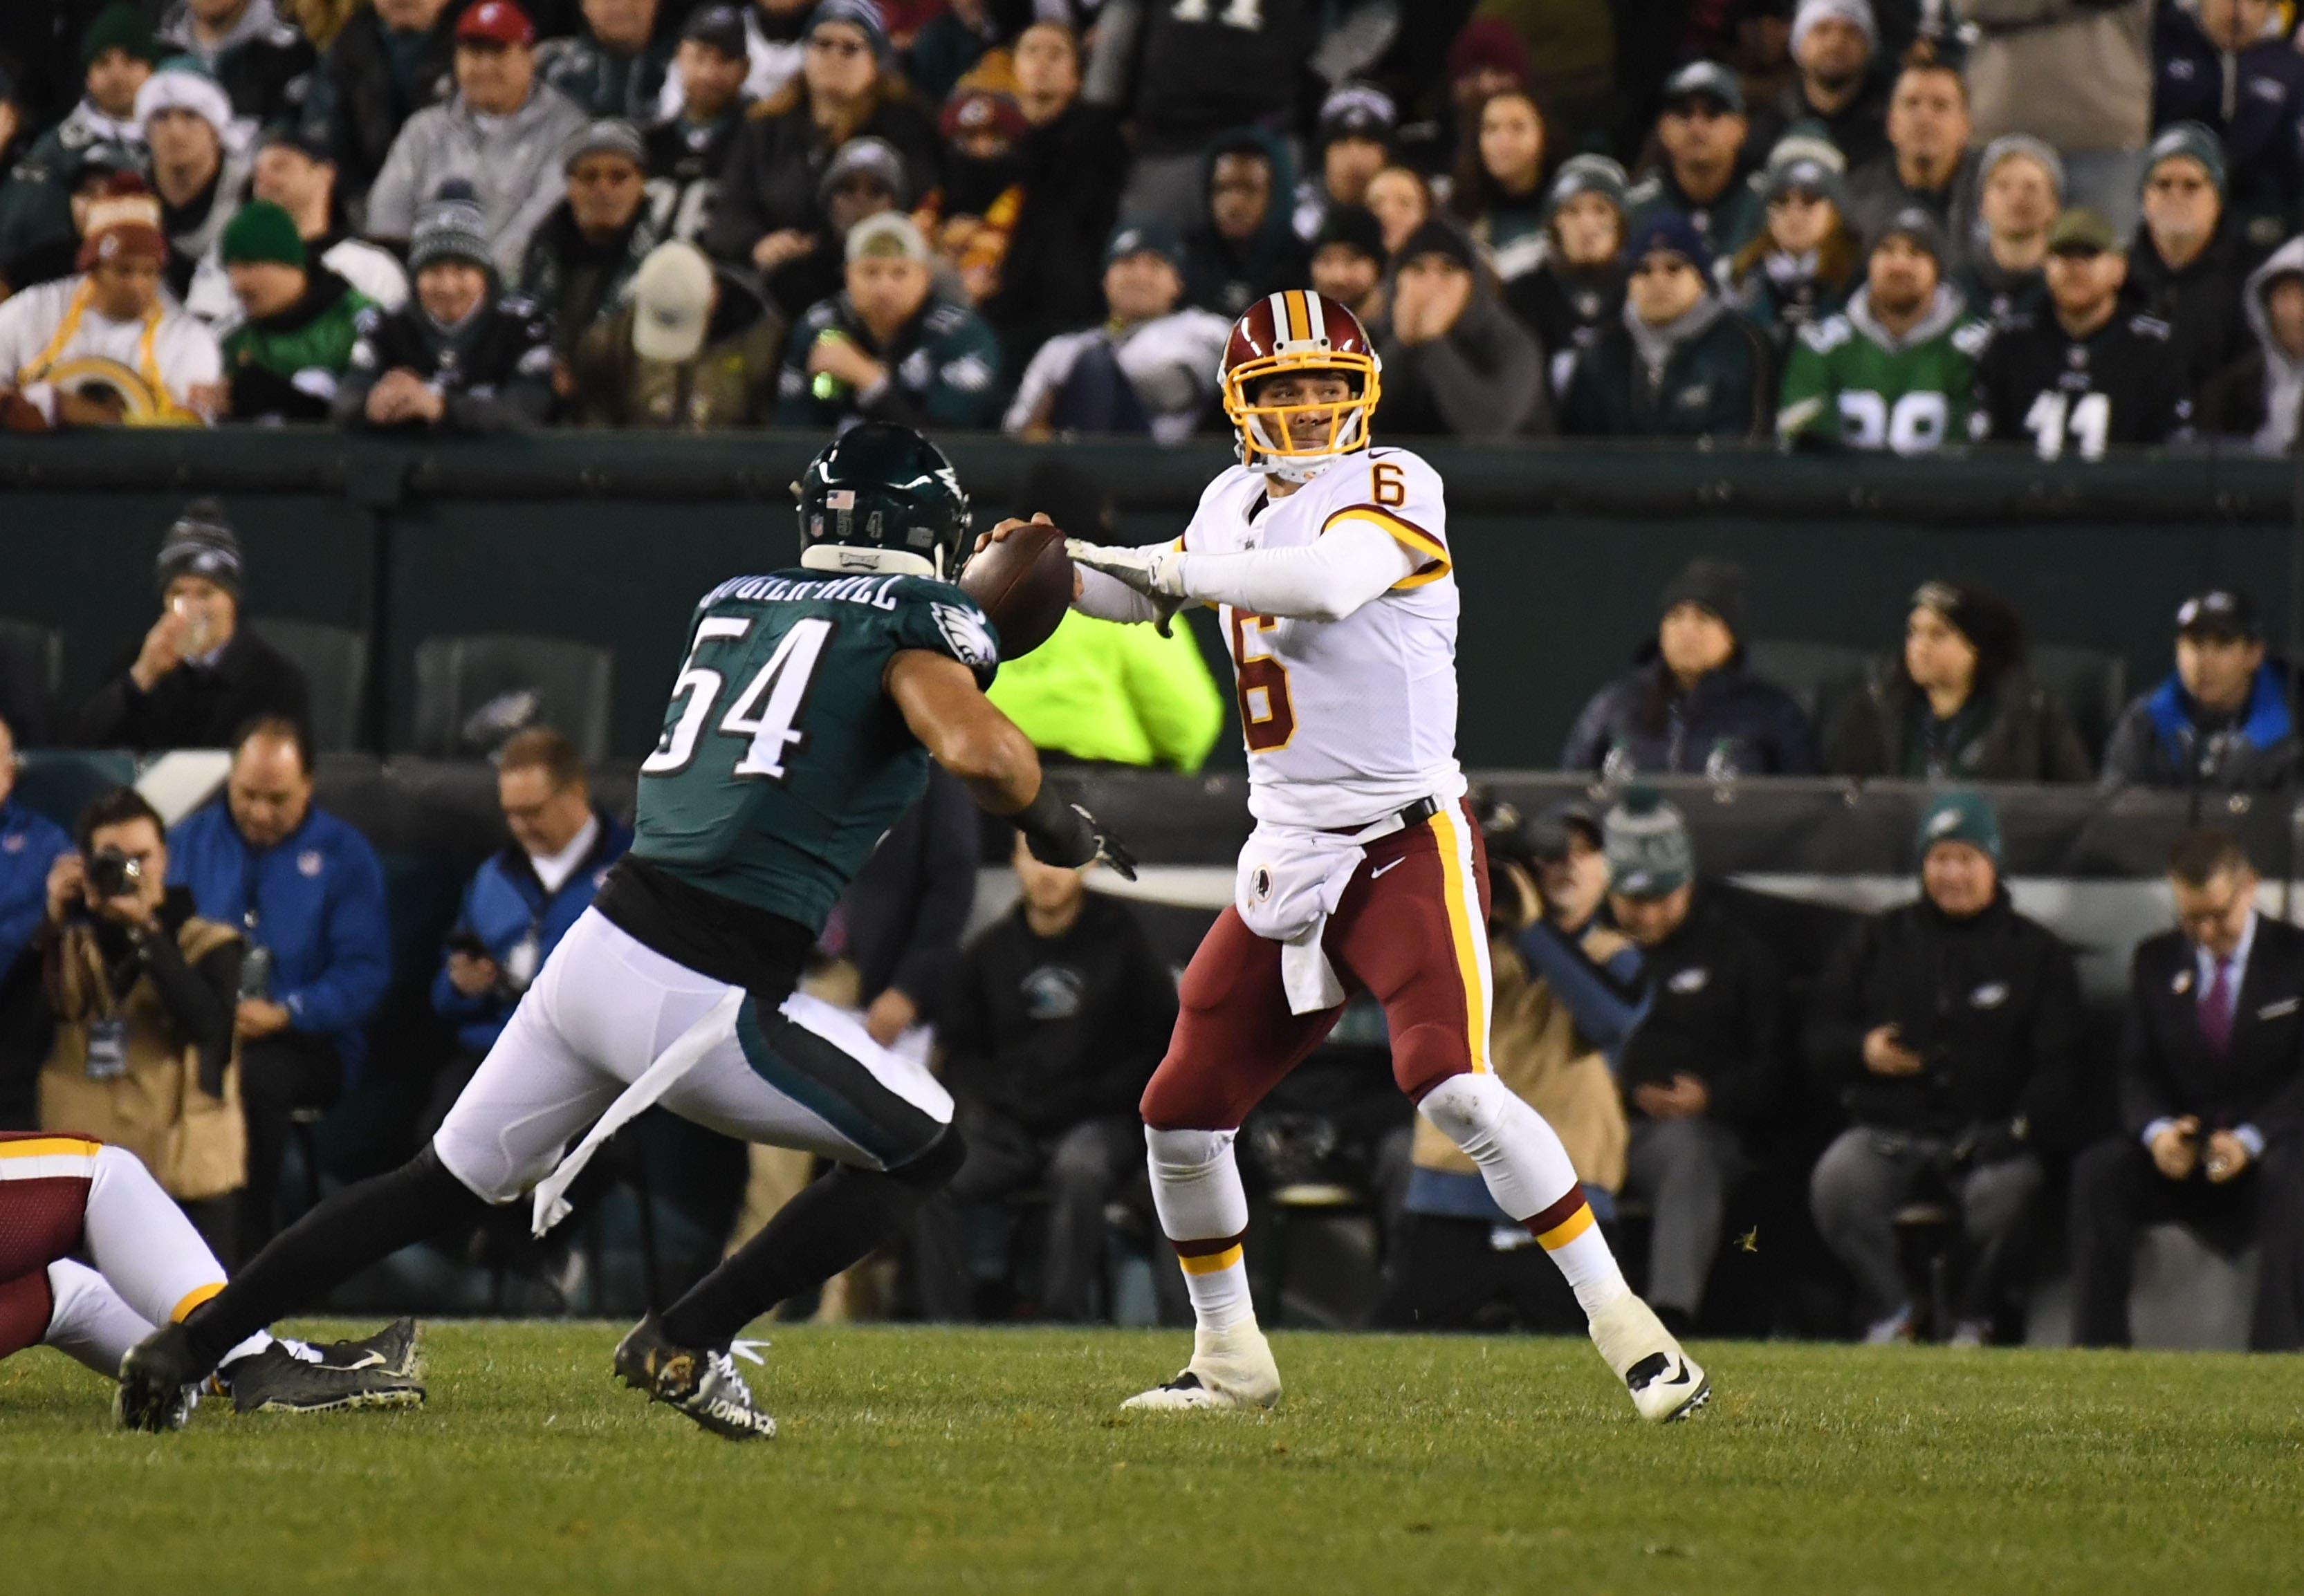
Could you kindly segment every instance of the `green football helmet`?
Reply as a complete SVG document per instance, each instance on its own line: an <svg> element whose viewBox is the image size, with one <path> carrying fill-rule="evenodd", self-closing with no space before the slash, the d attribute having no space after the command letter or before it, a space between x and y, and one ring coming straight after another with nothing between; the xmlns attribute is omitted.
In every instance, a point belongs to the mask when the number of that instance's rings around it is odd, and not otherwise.
<svg viewBox="0 0 2304 1596"><path fill-rule="evenodd" d="M844 431L809 462L798 486L802 567L825 571L921 575L949 581L957 576L971 532L969 500L945 455L923 435L903 426L864 421Z"/></svg>

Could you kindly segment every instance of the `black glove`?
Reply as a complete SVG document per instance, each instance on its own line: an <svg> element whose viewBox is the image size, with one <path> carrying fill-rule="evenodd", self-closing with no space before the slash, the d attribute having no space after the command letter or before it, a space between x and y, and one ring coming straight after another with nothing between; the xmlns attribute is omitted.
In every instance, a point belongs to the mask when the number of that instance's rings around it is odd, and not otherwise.
<svg viewBox="0 0 2304 1596"><path fill-rule="evenodd" d="M1136 879L1135 860L1131 852L1083 806L1063 800L1046 780L1030 805L1012 817L1023 833L1030 855L1042 863L1066 868L1079 868L1101 860L1129 882Z"/></svg>

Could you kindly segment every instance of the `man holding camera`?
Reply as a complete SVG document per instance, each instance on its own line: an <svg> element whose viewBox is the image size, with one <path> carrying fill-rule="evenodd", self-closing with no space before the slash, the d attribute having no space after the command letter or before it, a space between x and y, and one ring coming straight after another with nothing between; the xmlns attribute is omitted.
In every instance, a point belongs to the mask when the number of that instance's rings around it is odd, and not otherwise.
<svg viewBox="0 0 2304 1596"><path fill-rule="evenodd" d="M239 1227L240 1258L250 1257L274 1232L274 1203L293 1112L329 1105L366 1057L364 1026L384 995L391 974L382 869L371 845L352 825L314 806L310 752L303 728L284 719L267 718L252 723L237 739L224 798L182 820L170 838L169 881L189 888L194 906L208 919L240 928L247 946L233 1023L241 1044L248 1144L248 1175Z"/></svg>
<svg viewBox="0 0 2304 1596"><path fill-rule="evenodd" d="M216 748L229 746L239 728L261 715L276 715L301 722L309 716L309 687L301 669L241 624L240 604L245 571L241 545L216 499L190 502L163 538L156 571L164 610L136 650L116 662L100 689L81 707L72 729L72 741L86 747L126 748L140 753L187 747Z"/></svg>
<svg viewBox="0 0 2304 1596"><path fill-rule="evenodd" d="M47 874L44 981L57 1029L38 1085L41 1127L80 1132L134 1153L211 1238L230 1234L230 1195L243 1186L247 1159L234 1058L233 1011L242 965L242 943L231 925L197 916L191 893L166 886L169 856L159 815L133 789L117 788L97 798L79 819L76 850L59 855Z"/></svg>
<svg viewBox="0 0 2304 1596"><path fill-rule="evenodd" d="M2041 1149L2062 1139L2072 1119L2082 1012L2071 955L2046 928L2015 912L1999 876L2001 838L1995 814L1980 794L1959 789L1938 796L1925 812L1918 835L1922 894L1919 902L1863 921L1837 953L1820 982L1806 1036L1811 1065L1854 1121L1825 1151L1810 1178L1810 1203L1821 1236L1854 1277L1870 1344L1912 1340L1914 1307L1899 1265L1893 1220L1899 1208L1922 1195L1945 1198L1954 1209L1969 1257L1949 1338L1958 1346L1988 1341L2044 1179Z"/></svg>

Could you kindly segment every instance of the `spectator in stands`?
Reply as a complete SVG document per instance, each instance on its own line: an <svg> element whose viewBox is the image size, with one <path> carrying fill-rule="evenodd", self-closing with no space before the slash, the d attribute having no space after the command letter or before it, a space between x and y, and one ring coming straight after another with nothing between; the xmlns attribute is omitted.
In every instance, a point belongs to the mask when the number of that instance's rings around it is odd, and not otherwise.
<svg viewBox="0 0 2304 1596"><path fill-rule="evenodd" d="M517 1003L568 929L590 904L611 866L631 844L631 830L593 802L582 755L563 734L540 726L514 734L496 756L497 797L512 840L481 865L465 891L430 993L434 1009L455 1029L457 1051L436 1079L427 1122L436 1128L507 1024Z"/></svg>
<svg viewBox="0 0 2304 1596"><path fill-rule="evenodd" d="M2250 334L2249 345L2206 385L2199 406L2199 430L2207 436L2243 441L2258 454L2284 455L2299 448L2299 398L2304 398L2304 239L2296 239L2281 247L2250 274L2243 291L2243 311Z"/></svg>
<svg viewBox="0 0 2304 1596"><path fill-rule="evenodd" d="M1183 286L1184 255L1182 241L1165 222L1122 223L1106 246L1103 281L1106 314L1101 325L1056 335L1031 358L1003 422L1003 430L1037 441L1071 434L1148 435L1164 443L1182 443L1211 408L1218 367L1232 324L1208 310L1179 306Z"/></svg>
<svg viewBox="0 0 2304 1596"><path fill-rule="evenodd" d="M2304 62L2284 37L2277 8L2267 0L2197 0L2158 7L2155 20L2152 124L2156 131L2187 122L2202 126L2219 140L2223 167L2231 174L2229 199L2251 242L2269 243L2283 235L2285 217L2304 192L2304 145L2300 145L2299 122L2304 116Z"/></svg>
<svg viewBox="0 0 2304 1596"><path fill-rule="evenodd" d="M2177 123L2164 131L2148 148L2141 205L2143 218L2130 250L2124 297L2127 308L2165 323L2188 396L2195 396L2248 345L2241 291L2246 276L2240 223L2226 219L2224 199L2225 172L2222 149L2212 133L2197 123ZM2304 79L2304 56L2295 59L2300 79Z"/></svg>
<svg viewBox="0 0 2304 1596"><path fill-rule="evenodd" d="M583 425L639 428L707 430L768 425L773 418L787 325L741 276L716 267L693 244L673 241L657 246L635 274L629 301L596 322L580 342L571 362L575 420Z"/></svg>
<svg viewBox="0 0 2304 1596"><path fill-rule="evenodd" d="M538 79L580 106L590 118L623 121L638 127L655 122L673 46L653 42L658 0L580 0L582 28L574 35L549 39L538 46L535 58Z"/></svg>
<svg viewBox="0 0 2304 1596"><path fill-rule="evenodd" d="M24 290L0 304L0 426L15 431L122 424L194 425L211 419L224 406L220 351L210 331L174 305L161 291L168 243L160 230L161 206L133 173L118 173L88 207L86 230L77 258L80 274Z"/></svg>
<svg viewBox="0 0 2304 1596"><path fill-rule="evenodd" d="M301 114L318 59L312 46L292 21L282 19L271 0L179 0L164 13L157 33L159 39L195 60L224 88L235 115L251 128Z"/></svg>
<svg viewBox="0 0 2304 1596"><path fill-rule="evenodd" d="M1890 89L1889 74L1878 69L1879 31L1870 0L1800 0L1793 13L1789 42L1795 72L1777 95L1753 115L1753 141L1757 148L1771 148L1801 122L1817 124L1851 169L1889 154L1885 127Z"/></svg>
<svg viewBox="0 0 2304 1596"><path fill-rule="evenodd" d="M350 367L336 393L333 413L340 425L363 428L414 428L466 434L510 433L542 424L552 402L553 344L549 319L528 300L499 293L482 208L461 185L453 182L443 197L419 214L409 253L416 296L402 311L377 317L354 347Z"/></svg>
<svg viewBox="0 0 2304 1596"><path fill-rule="evenodd" d="M6 720L0 720L0 976L4 976L32 947L47 912L48 878L58 857L72 849L72 840L62 827L13 797L19 761L15 730Z"/></svg>
<svg viewBox="0 0 2304 1596"><path fill-rule="evenodd" d="M0 261L0 300L24 289L73 276L90 207L113 187L114 176L124 174L141 183L146 156L141 146L93 145L75 155L68 185L67 232L54 234Z"/></svg>
<svg viewBox="0 0 2304 1596"><path fill-rule="evenodd" d="M2152 106L2151 2L2142 0L1964 0L1960 14L1975 31L1966 63L1966 80L1975 106L1976 139L1984 143L2009 132L2029 132L2061 152L2066 166L2066 202L2098 210L2122 236L2132 226Z"/></svg>
<svg viewBox="0 0 2304 1596"><path fill-rule="evenodd" d="M2028 135L2009 133L1995 139L1981 152L1978 170L1979 182L1978 224L1974 244L1957 282L1973 313L1995 324L2020 313L2037 313L2048 303L2045 270L2049 236L2061 206L2063 167L2055 150Z"/></svg>
<svg viewBox="0 0 2304 1596"><path fill-rule="evenodd" d="M1954 790L1933 799L1918 829L1921 899L1910 906L1864 919L1842 944L1819 983L1807 1031L1809 1063L1853 1121L1825 1152L1810 1178L1811 1205L1820 1234L1854 1278L1868 1343L1913 1339L1915 1311L1899 1264L1894 1220L1898 1209L1922 1195L1951 1200L1968 1255L1947 1332L1954 1345L1986 1345L2015 1284L2045 1176L2041 1157L2070 1138L2077 1108L2082 1010L2072 957L2051 932L2014 910L2001 879L2001 831L1992 806L1974 790Z"/></svg>
<svg viewBox="0 0 2304 1596"><path fill-rule="evenodd" d="M397 310L406 302L410 291L406 271L393 253L352 233L338 224L335 200L336 165L326 144L310 130L290 126L267 131L257 145L250 189L252 197L278 205L289 213L311 259L340 276L385 311Z"/></svg>
<svg viewBox="0 0 2304 1596"><path fill-rule="evenodd" d="M331 152L338 166L347 206L362 208L404 124L414 114L451 99L456 91L455 28L465 6L452 5L449 0L377 0L354 11L327 49L316 80L311 118L325 127Z"/></svg>
<svg viewBox="0 0 2304 1596"><path fill-rule="evenodd" d="M1863 239L1873 240L1890 216L1916 205L1929 211L1952 246L1954 266L1964 264L1977 207L1977 156L1969 149L1972 124L1966 85L1958 69L1922 49L1909 57L1895 80L1885 125L1891 150L1852 171L1848 181L1850 220Z"/></svg>
<svg viewBox="0 0 2304 1596"><path fill-rule="evenodd" d="M1097 267L1106 239L1116 221L1116 198L1124 183L1130 153L1112 108L1083 100L1079 39L1069 28L1045 19L1022 30L1011 47L1015 97L1027 126L1021 153L1022 202L1009 234L997 285L982 304L983 314L1003 338L1004 367L1019 371L1049 337L1092 321L1100 309Z"/></svg>
<svg viewBox="0 0 2304 1596"><path fill-rule="evenodd" d="M1400 119L1393 97L1374 84L1351 82L1334 89L1321 106L1313 147L1317 170L1305 175L1296 188L1292 222L1300 236L1309 241L1318 233L1331 210L1338 207L1363 207L1368 183L1392 159L1392 141Z"/></svg>
<svg viewBox="0 0 2304 1596"><path fill-rule="evenodd" d="M1647 1011L1622 1048L1617 1069L1631 1115L1626 1192L1648 1203L1653 1216L1647 1297L1661 1314L1693 1325L1720 1245L1722 1220L1732 1182L1746 1165L1745 1136L1765 1137L1766 1113L1777 1077L1783 992L1778 967L1765 942L1728 914L1716 890L1698 886L1693 844L1679 808L1637 787L1604 817L1603 833L1610 875L1610 918L1640 949Z"/></svg>
<svg viewBox="0 0 2304 1596"><path fill-rule="evenodd" d="M2269 659L2255 607L2244 593L2213 587L2186 599L2177 612L2174 671L2154 689L2130 704L2115 726L2106 746L2103 780L2107 787L2135 785L2236 792L2286 788L2298 774L2300 744L2282 667ZM2300 283L2293 314L2304 325L2304 283Z"/></svg>
<svg viewBox="0 0 2304 1596"><path fill-rule="evenodd" d="M1080 1322L1096 1317L1106 1244L1105 1206L1141 1168L1144 1145L1135 1104L1165 1049L1177 1013L1174 982L1129 906L1085 888L1085 872L1041 864L1019 840L1012 853L1021 900L970 943L939 1015L939 1028L969 1157L948 1187L923 1210L919 1224L920 1296L925 1317L972 1318L973 1279L963 1222L966 1209L1024 1189L1043 1191L1050 1207L1039 1305L1047 1318Z"/></svg>
<svg viewBox="0 0 2304 1596"><path fill-rule="evenodd" d="M1610 881L1597 821L1584 805L1561 805L1529 826L1510 805L1479 807L1493 875L1487 933L1495 984L1489 1058L1496 1076L1555 1129L1580 1185L1600 1211L1609 1211L1624 1178L1628 1128L1611 1067L1643 1011L1639 952L1600 914ZM1493 1329L1500 1303L1511 1320L1530 1329L1565 1330L1580 1316L1538 1247L1499 1248L1494 1237L1511 1220L1495 1203L1470 1157L1419 1116L1410 1142L1412 1169L1376 1317L1385 1329Z"/></svg>
<svg viewBox="0 0 2304 1596"><path fill-rule="evenodd" d="M1291 164L1284 146L1276 136L1256 130L1245 130L1222 137L1210 146L1206 165L1206 207L1201 220L1185 234L1187 302L1232 320L1258 298L1309 283L1309 253L1290 224L1286 199L1291 189ZM1383 217L1373 182L1368 196L1371 208Z"/></svg>
<svg viewBox="0 0 2304 1596"><path fill-rule="evenodd" d="M1004 30L989 0L950 0L914 30L903 52L905 75L914 92L928 105L944 104L959 82L1000 46Z"/></svg>
<svg viewBox="0 0 2304 1596"><path fill-rule="evenodd" d="M137 118L152 160L152 189L160 200L163 230L170 245L164 279L170 291L181 300L190 288L193 273L240 204L250 177L250 162L227 142L233 131L232 110L222 89L205 72L182 57L165 63L138 90Z"/></svg>
<svg viewBox="0 0 2304 1596"><path fill-rule="evenodd" d="M1709 256L1732 255L1760 228L1763 219L1759 197L1745 182L1745 151L1749 130L1741 83L1731 70L1712 61L1698 61L1680 69L1665 82L1656 136L1664 151L1664 163L1630 190L1626 198L1634 232L1666 214L1684 217L1698 232Z"/></svg>
<svg viewBox="0 0 2304 1596"><path fill-rule="evenodd" d="M360 334L361 317L374 303L325 266L310 261L294 222L284 208L259 199L245 207L224 230L218 253L241 316L222 343L230 394L230 413L236 420L328 420L335 395Z"/></svg>
<svg viewBox="0 0 2304 1596"><path fill-rule="evenodd" d="M790 317L796 318L818 301L839 293L845 282L846 236L856 224L870 216L907 208L910 193L902 156L884 139L862 136L843 145L826 168L820 185L819 227L805 238L806 248L767 273L766 286L771 301Z"/></svg>
<svg viewBox="0 0 2304 1596"><path fill-rule="evenodd" d="M597 122L566 148L563 159L566 197L538 225L523 254L519 291L551 321L556 350L565 359L589 328L623 300L640 266L660 241L657 227L645 207L645 150L638 131L624 122Z"/></svg>
<svg viewBox="0 0 2304 1596"><path fill-rule="evenodd" d="M2304 931L2257 909L2258 877L2238 839L2209 827L2183 833L2171 849L2167 868L2178 928L2144 940L2135 950L2119 1072L2119 1135L2086 1150L2074 1163L2071 1212L2076 1344L2123 1347L2130 1341L2129 1301L2136 1243L2147 1225L2175 1221L2230 1252L2255 1244L2260 1256L2249 1346L2261 1352L2304 1347L2304 1170L2298 1163L2299 1136L2304 1136Z"/></svg>
<svg viewBox="0 0 2304 1596"><path fill-rule="evenodd" d="M1797 135L1778 144L1758 179L1766 204L1764 226L1727 263L1725 291L1739 311L1767 334L1779 361L1800 333L1842 309L1866 264L1858 241L1843 218L1845 198L1839 153L1819 140Z"/></svg>
<svg viewBox="0 0 2304 1596"><path fill-rule="evenodd" d="M40 1127L94 1136L134 1153L211 1241L229 1247L235 1231L233 1195L243 1186L247 1167L239 1119L247 1081L233 1070L235 1001L243 968L243 945L232 925L201 914L172 873L174 860L158 814L132 789L120 786L97 795L79 815L74 849L57 856L47 877L44 986L56 1029L38 1084Z"/></svg>
<svg viewBox="0 0 2304 1596"><path fill-rule="evenodd" d="M1374 326L1385 311L1384 273L1389 257L1384 247L1382 227L1370 212L1360 207L1334 207L1329 211L1320 231L1310 241L1309 283L1317 291L1352 309L1365 326Z"/></svg>
<svg viewBox="0 0 2304 1596"><path fill-rule="evenodd" d="M1700 557L1692 561L1663 589L1655 638L1638 652L1634 668L1593 696L1571 730L1561 760L1563 770L1621 774L1700 773L1716 780L1767 774L1808 774L1818 768L1815 736L1797 705L1783 691L1749 673L1743 651L1748 616L1748 576L1741 565Z"/></svg>
<svg viewBox="0 0 2304 1596"><path fill-rule="evenodd" d="M190 502L163 537L155 567L163 611L137 647L117 657L96 693L82 705L70 729L72 741L80 746L124 748L141 753L184 747L218 748L229 746L240 727L260 716L303 721L309 712L309 688L301 670L243 624L241 610L246 571L241 545L216 499L201 498Z"/></svg>
<svg viewBox="0 0 2304 1596"><path fill-rule="evenodd" d="M1489 99L1502 93L1528 90L1534 85L1534 74L1521 39L1513 24L1497 17L1481 16L1465 22L1448 46L1443 64L1448 99L1445 114L1427 135L1442 157L1427 165L1445 170L1447 151L1461 148L1467 131L1477 125L1478 109Z"/></svg>
<svg viewBox="0 0 2304 1596"><path fill-rule="evenodd" d="M1461 150L1450 204L1456 217L1466 224L1497 277L1508 283L1539 266L1547 252L1546 222L1549 203L1546 184L1546 129L1541 111L1529 93L1512 89L1492 97L1480 106L1476 137Z"/></svg>
<svg viewBox="0 0 2304 1596"><path fill-rule="evenodd" d="M2044 312L2014 314L1995 334L1978 360L1978 405L1971 425L1975 437L2030 443L2043 459L2056 459L2068 451L2087 460L2101 458L2106 446L2163 443L2189 432L2192 403L2166 323L2130 312L2120 301L2128 263L2108 220L2091 210L2066 209L2051 231L2046 274L2050 304Z"/></svg>
<svg viewBox="0 0 2304 1596"><path fill-rule="evenodd" d="M1429 181L1421 173L1405 165L1394 165L1383 168L1369 182L1363 202L1380 224L1387 260L1410 234L1433 218L1436 207Z"/></svg>
<svg viewBox="0 0 2304 1596"><path fill-rule="evenodd" d="M1990 332L1968 319L1960 291L1944 281L1944 241L1929 212L1915 206L1891 217L1870 248L1866 282L1840 313L1802 330L1791 352L1782 385L1776 430L1789 443L1913 455L1931 452L1965 437L1973 386L1973 360Z"/></svg>
<svg viewBox="0 0 2304 1596"><path fill-rule="evenodd" d="M942 156L941 219L934 229L934 245L971 304L981 306L1000 283L1011 232L1024 202L1021 147L1029 128L1012 97L977 85L959 89L944 107L937 124L945 142Z"/></svg>
<svg viewBox="0 0 2304 1596"><path fill-rule="evenodd" d="M205 918L240 929L245 944L235 1024L241 1051L241 1095L248 1129L248 1178L240 1212L240 1256L250 1257L274 1232L275 1201L292 1113L327 1106L357 1075L368 1051L364 1027L383 999L391 972L383 876L377 853L358 830L313 805L313 762L300 722L267 716L252 722L237 739L224 797L182 820L169 834L168 882L190 888L195 909Z"/></svg>
<svg viewBox="0 0 2304 1596"><path fill-rule="evenodd" d="M995 416L1000 371L998 341L988 325L967 305L936 290L928 244L910 217L885 214L860 223L848 233L846 286L839 295L813 306L795 328L779 381L778 425L822 428L851 416L912 426L962 428L989 425Z"/></svg>
<svg viewBox="0 0 2304 1596"><path fill-rule="evenodd" d="M889 46L877 8L868 0L822 0L809 15L804 63L798 78L753 109L736 135L720 180L714 219L705 236L707 251L724 261L750 264L766 273L807 251L816 224L821 177L832 156L852 139L869 134L896 149L915 192L934 189L939 173L937 137L933 119L909 97L887 65Z"/></svg>
<svg viewBox="0 0 2304 1596"><path fill-rule="evenodd" d="M1622 318L1625 297L1626 177L1621 165L1604 156L1577 156L1562 164L1546 198L1545 259L1533 270L1505 283L1504 301L1529 325L1547 353L1551 390L1555 401L1564 400L1576 361Z"/></svg>
<svg viewBox="0 0 2304 1596"><path fill-rule="evenodd" d="M11 169L0 191L0 263L8 263L8 284L16 290L47 278L21 275L14 268L15 258L44 244L63 245L66 273L80 234L67 203L90 165L91 151L142 149L142 129L135 112L136 96L151 72L157 49L148 23L130 0L116 0L91 20L80 43L84 95L60 123L41 132Z"/></svg>
<svg viewBox="0 0 2304 1596"><path fill-rule="evenodd" d="M1151 627L1114 624L1069 611L1050 638L1029 655L1006 662L987 695L1039 750L1080 764L1199 772L1224 727L1223 697L1187 628L1177 628L1166 638ZM1013 512L1021 519L1044 513L1055 525L1099 540L1117 534L1117 516L1109 493L1080 468L1046 455L1029 466Z"/></svg>
<svg viewBox="0 0 2304 1596"><path fill-rule="evenodd" d="M1543 350L1530 333L1501 304L1468 239L1447 222L1435 220L1410 235L1396 254L1386 323L1376 338L1385 376L1376 424L1384 435L1500 439L1552 432L1553 425Z"/></svg>
<svg viewBox="0 0 2304 1596"><path fill-rule="evenodd" d="M807 36L817 0L741 0L733 6L741 14L748 67L741 89L746 100L756 103L775 96L800 77L807 55ZM684 95L683 63L676 57L658 108L660 114L670 114Z"/></svg>
<svg viewBox="0 0 2304 1596"><path fill-rule="evenodd" d="M1562 431L1574 435L1637 437L1750 437L1761 435L1773 418L1775 397L1769 347L1764 334L1728 308L1711 286L1712 256L1696 227L1684 217L1667 215L1636 224L1625 256L1631 270L1624 309L1616 325L1605 327L1577 359L1563 410Z"/></svg>
<svg viewBox="0 0 2304 1596"><path fill-rule="evenodd" d="M736 5L709 3L691 14L682 31L674 60L680 95L674 111L652 125L647 118L637 119L644 128L652 219L663 237L701 244L711 224L720 172L750 105L742 90L750 68L742 13Z"/></svg>
<svg viewBox="0 0 2304 1596"><path fill-rule="evenodd" d="M462 182L475 197L492 265L507 278L516 276L530 236L562 198L562 187L550 180L565 146L587 129L587 117L574 102L536 80L535 29L515 0L479 0L464 10L455 26L455 95L409 115L367 197L367 234L394 243L412 240L421 207L440 195L449 182Z"/></svg>
<svg viewBox="0 0 2304 1596"><path fill-rule="evenodd" d="M2091 777L2087 754L2063 706L2027 673L2022 621L2003 601L1974 585L1931 580L1913 594L1899 669L1876 675L1825 730L1825 767L1830 773L1944 781L2080 781Z"/></svg>

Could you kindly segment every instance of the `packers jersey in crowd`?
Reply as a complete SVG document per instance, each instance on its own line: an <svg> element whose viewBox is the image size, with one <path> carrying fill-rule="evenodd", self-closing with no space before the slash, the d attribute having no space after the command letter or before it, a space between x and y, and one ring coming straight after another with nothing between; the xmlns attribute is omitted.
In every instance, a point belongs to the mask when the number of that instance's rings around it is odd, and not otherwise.
<svg viewBox="0 0 2304 1596"><path fill-rule="evenodd" d="M897 651L924 648L960 661L987 686L996 671L997 637L984 612L956 587L919 576L843 576L804 569L724 582L700 604L657 747L641 766L632 857L692 887L819 932L839 896L884 835L925 790L928 756L883 688L885 668Z"/></svg>
<svg viewBox="0 0 2304 1596"><path fill-rule="evenodd" d="M1834 439L1848 448L1919 455L1967 438L1974 384L1974 362L1990 338L1986 325L1965 318L1964 301L1956 291L1940 285L1921 320L1900 338L1888 332L1871 310L1868 289L1857 291L1843 312L1802 327L1788 358L1776 426L1780 437Z"/></svg>

